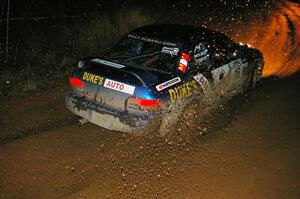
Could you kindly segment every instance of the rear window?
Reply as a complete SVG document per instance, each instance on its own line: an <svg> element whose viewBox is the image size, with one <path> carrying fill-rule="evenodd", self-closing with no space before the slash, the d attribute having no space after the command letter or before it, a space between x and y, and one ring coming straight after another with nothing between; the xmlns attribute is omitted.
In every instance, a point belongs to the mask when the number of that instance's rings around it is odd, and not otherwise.
<svg viewBox="0 0 300 199"><path fill-rule="evenodd" d="M134 38L127 37L121 40L105 57L106 59L122 64L133 67L140 68L145 70L161 72L162 73L173 74L177 65L179 61L179 57L181 53L180 50L180 44L172 45L165 45L164 42L160 42L156 40L145 40Z"/></svg>
<svg viewBox="0 0 300 199"><path fill-rule="evenodd" d="M139 86L143 86L145 82L142 81L135 76L129 73L123 72L122 72L111 67L107 67L104 65L101 67L94 67L94 65L95 63L91 64L88 64L85 70L94 74L98 74L105 77L109 77L109 78L130 84L139 85Z"/></svg>

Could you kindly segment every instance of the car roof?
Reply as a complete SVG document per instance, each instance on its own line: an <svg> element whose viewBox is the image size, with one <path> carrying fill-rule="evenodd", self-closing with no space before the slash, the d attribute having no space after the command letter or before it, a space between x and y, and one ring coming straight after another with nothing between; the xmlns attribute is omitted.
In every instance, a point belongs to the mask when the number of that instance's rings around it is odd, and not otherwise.
<svg viewBox="0 0 300 199"><path fill-rule="evenodd" d="M191 43L196 38L201 38L201 36L204 40L209 35L211 35L217 33L213 31L203 27L199 27L186 25L176 24L150 24L152 25L148 25L140 27L131 31L129 34L130 35L141 37L150 38L155 38L164 41L168 41L186 43Z"/></svg>

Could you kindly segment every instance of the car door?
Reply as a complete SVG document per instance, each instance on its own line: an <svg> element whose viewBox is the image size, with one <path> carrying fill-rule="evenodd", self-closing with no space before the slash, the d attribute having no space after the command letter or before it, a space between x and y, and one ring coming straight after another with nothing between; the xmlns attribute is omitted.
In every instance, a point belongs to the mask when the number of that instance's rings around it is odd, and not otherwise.
<svg viewBox="0 0 300 199"><path fill-rule="evenodd" d="M245 75L243 74L247 73L247 70L248 64L241 51L239 46L230 39L224 35L221 37L221 41L222 47L223 45L226 50L226 59L227 59L229 63L230 73L230 81L228 82L230 90L233 94L240 91L245 80Z"/></svg>
<svg viewBox="0 0 300 199"><path fill-rule="evenodd" d="M248 65L247 60L240 56L237 56L236 59L235 59L229 63L230 70L231 74L231 79L229 83L230 89L230 90L233 94L237 92L240 92L245 81L246 76L243 74L247 73L247 69Z"/></svg>
<svg viewBox="0 0 300 199"><path fill-rule="evenodd" d="M222 96L226 95L227 96L231 96L239 92L242 87L241 85L244 81L244 72L247 66L247 64L243 58L241 53L237 44L236 44L224 35L220 34L215 37L211 42L210 47L210 57L212 64L212 70L211 70L214 81L214 85L217 92Z"/></svg>

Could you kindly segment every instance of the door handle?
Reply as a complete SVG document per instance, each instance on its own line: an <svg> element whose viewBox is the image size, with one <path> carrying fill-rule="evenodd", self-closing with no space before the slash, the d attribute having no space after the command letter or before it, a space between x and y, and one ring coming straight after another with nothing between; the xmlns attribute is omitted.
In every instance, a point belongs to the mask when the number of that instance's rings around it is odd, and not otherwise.
<svg viewBox="0 0 300 199"><path fill-rule="evenodd" d="M224 77L224 73L221 73L219 76L219 80L223 79Z"/></svg>

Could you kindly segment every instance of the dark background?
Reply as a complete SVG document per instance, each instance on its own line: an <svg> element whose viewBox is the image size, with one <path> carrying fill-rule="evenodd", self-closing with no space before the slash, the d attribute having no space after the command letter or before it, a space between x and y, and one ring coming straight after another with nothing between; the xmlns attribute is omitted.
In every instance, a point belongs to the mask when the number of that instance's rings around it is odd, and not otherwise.
<svg viewBox="0 0 300 199"><path fill-rule="evenodd" d="M67 1L11 0L8 53L6 55L6 0L0 0L0 198L20 198L24 199L41 198L175 198L280 198L299 199L300 193L300 146L300 108L299 104L300 88L299 68L300 64L300 6L287 1L227 1L223 0L197 1L136 1ZM177 129L167 137L125 134L110 131L91 124L78 127L77 122L78 118L65 108L64 95L69 88L68 78L78 58L88 55L100 56L128 30L145 24L165 22L189 24L203 26L223 32L235 40L250 44L262 51L266 62L263 82L250 92L236 97L206 118L194 113L183 115ZM199 113L203 111L202 107L197 107Z"/></svg>
<svg viewBox="0 0 300 199"><path fill-rule="evenodd" d="M237 34L239 30L233 27L244 25L254 18L267 12L274 7L274 0L238 0L232 1L218 0L202 1L192 0L188 1L154 0L141 1L135 0L128 1L112 0L108 1L100 0L79 1L69 0L56 0L52 1L40 0L26 0L22 1L10 0L2 0L0 4L1 8L0 23L0 95L18 95L28 90L46 89L60 80L65 80L72 68L80 57L89 56L99 56L118 40L121 35L134 28L143 25L153 23L177 23L204 26L230 35ZM7 24L7 2L10 2L9 24ZM49 81L50 78L56 81Z"/></svg>

